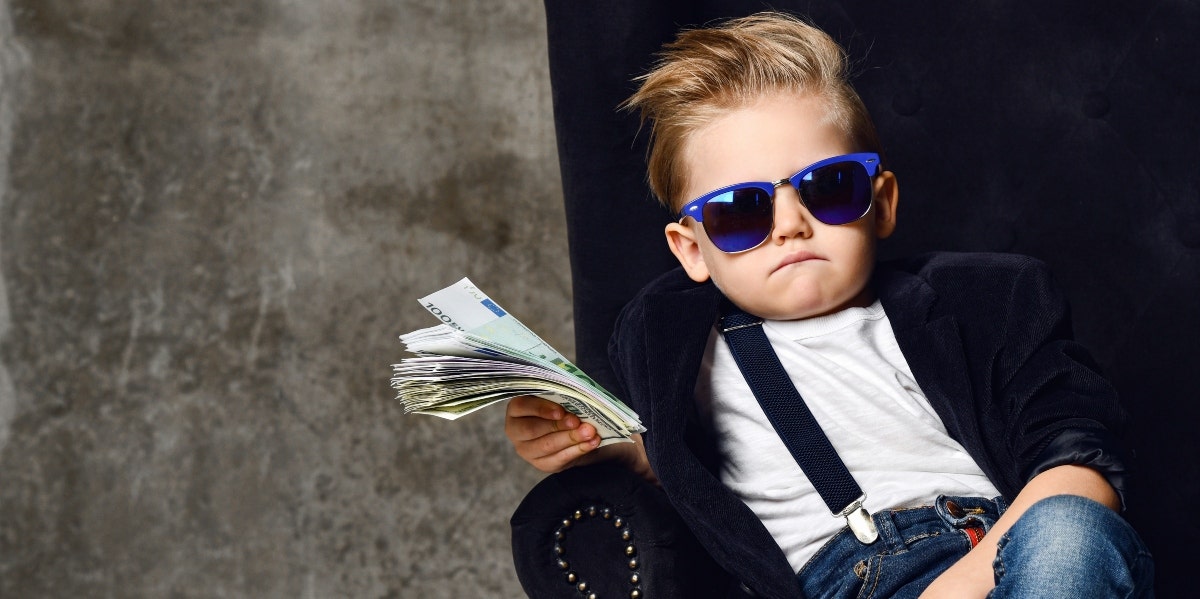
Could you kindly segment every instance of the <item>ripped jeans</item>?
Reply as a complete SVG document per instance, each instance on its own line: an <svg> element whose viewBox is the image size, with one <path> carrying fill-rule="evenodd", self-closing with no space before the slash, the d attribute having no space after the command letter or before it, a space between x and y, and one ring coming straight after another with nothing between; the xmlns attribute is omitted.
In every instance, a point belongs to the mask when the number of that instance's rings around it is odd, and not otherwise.
<svg viewBox="0 0 1200 599"><path fill-rule="evenodd" d="M988 596L994 599L1090 597L1153 598L1153 560L1139 537L1126 521L1104 505L1079 496L1059 495L1037 502L999 539L997 556L993 564L996 586ZM808 599L843 598L915 598L943 572L967 553L1007 508L1003 498L939 497L932 506L888 511L873 515L880 537L870 545L862 545L847 528L833 537L797 574Z"/></svg>

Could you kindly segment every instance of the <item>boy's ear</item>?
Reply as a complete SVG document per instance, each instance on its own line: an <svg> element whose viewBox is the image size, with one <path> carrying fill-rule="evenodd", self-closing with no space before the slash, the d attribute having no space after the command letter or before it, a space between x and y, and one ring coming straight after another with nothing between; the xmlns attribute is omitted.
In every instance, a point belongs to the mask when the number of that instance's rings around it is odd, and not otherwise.
<svg viewBox="0 0 1200 599"><path fill-rule="evenodd" d="M890 171L883 171L874 178L875 226L877 238L881 239L889 237L894 231L896 226L898 197L898 185L894 173Z"/></svg>
<svg viewBox="0 0 1200 599"><path fill-rule="evenodd" d="M709 277L709 272L703 258L696 231L692 228L677 222L672 222L665 226L665 235L670 249L692 280L698 283L706 282Z"/></svg>

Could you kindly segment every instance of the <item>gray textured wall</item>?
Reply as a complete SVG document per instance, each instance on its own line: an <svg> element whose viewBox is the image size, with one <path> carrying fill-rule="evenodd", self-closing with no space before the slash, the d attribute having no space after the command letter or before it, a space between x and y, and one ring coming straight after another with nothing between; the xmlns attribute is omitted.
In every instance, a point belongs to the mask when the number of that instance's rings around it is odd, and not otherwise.
<svg viewBox="0 0 1200 599"><path fill-rule="evenodd" d="M0 0L0 597L519 597L508 548L507 516L539 476L513 455L502 433L502 408L493 408L455 423L402 414L388 386L389 365L403 356L396 334L432 323L414 299L467 275L564 351L572 354L570 300L540 1L346 0Z"/></svg>

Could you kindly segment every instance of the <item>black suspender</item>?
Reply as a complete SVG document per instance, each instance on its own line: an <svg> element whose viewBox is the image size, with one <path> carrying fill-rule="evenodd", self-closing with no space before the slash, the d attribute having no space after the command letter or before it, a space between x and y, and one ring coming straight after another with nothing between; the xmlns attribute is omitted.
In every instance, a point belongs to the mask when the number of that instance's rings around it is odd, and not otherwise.
<svg viewBox="0 0 1200 599"><path fill-rule="evenodd" d="M724 299L720 328L740 370L767 417L794 458L835 517L844 517L860 543L869 544L878 539L878 533L869 513L862 506L865 495L836 452L782 366L762 327L763 320L748 314Z"/></svg>

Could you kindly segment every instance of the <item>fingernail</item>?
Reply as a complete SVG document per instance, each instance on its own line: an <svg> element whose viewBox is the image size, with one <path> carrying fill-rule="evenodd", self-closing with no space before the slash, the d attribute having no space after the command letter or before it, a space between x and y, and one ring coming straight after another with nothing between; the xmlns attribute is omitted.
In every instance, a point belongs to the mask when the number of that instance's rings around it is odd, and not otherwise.
<svg viewBox="0 0 1200 599"><path fill-rule="evenodd" d="M597 447L600 442L600 440L597 436L597 438L593 438L588 441L588 444L593 448Z"/></svg>

